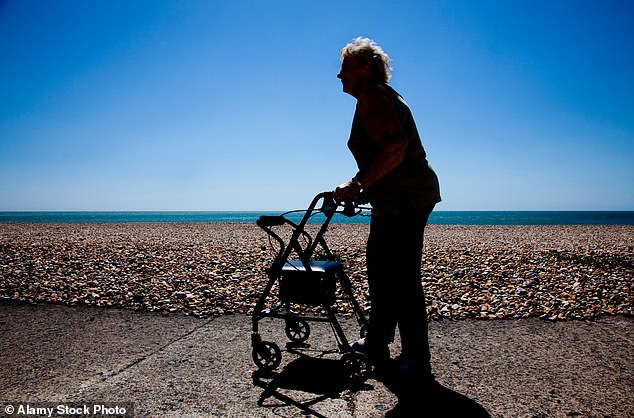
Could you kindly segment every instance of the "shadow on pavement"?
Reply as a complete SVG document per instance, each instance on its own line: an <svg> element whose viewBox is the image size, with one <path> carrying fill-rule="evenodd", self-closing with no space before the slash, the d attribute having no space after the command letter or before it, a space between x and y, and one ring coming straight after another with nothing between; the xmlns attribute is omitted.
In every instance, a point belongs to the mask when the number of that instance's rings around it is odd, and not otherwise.
<svg viewBox="0 0 634 418"><path fill-rule="evenodd" d="M372 386L367 383L359 387L352 387L347 380L340 361L336 359L318 358L302 355L288 364L279 372L253 372L253 384L264 389L258 401L259 407L272 408L287 406L294 406L304 413L317 417L326 417L312 407L327 399L338 399L344 391L373 390ZM398 400L398 405L385 414L386 418L417 417L452 417L491 418L490 414L474 400L441 385L435 381L417 381L400 374L387 375L379 379L388 390L395 394ZM279 402L271 401L273 397Z"/></svg>
<svg viewBox="0 0 634 418"><path fill-rule="evenodd" d="M481 418L491 418L491 415L483 407L473 400L463 395L443 386L435 380L419 381L399 375L394 375L380 379L387 388L398 397L398 405L386 414L386 418L423 417L458 417Z"/></svg>
<svg viewBox="0 0 634 418"><path fill-rule="evenodd" d="M253 384L264 389L258 402L258 406L273 408L288 405L292 405L300 409L305 413L318 417L324 416L311 407L327 399L335 399L340 398L341 393L347 390L370 390L372 386L365 384L359 387L352 387L347 380L341 362L336 359L316 358L303 355L292 361L279 372L253 372ZM304 392L293 397L279 391L286 390ZM273 397L284 403L283 405L270 403L268 399ZM316 395L306 399L306 394Z"/></svg>

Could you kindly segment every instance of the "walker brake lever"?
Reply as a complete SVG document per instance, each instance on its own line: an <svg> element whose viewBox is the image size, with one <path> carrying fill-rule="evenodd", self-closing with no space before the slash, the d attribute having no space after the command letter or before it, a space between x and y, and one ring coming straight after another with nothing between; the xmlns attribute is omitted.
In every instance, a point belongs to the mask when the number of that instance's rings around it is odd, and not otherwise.
<svg viewBox="0 0 634 418"><path fill-rule="evenodd" d="M351 217L356 215L355 205L353 201L346 201L344 207L343 214L348 217Z"/></svg>

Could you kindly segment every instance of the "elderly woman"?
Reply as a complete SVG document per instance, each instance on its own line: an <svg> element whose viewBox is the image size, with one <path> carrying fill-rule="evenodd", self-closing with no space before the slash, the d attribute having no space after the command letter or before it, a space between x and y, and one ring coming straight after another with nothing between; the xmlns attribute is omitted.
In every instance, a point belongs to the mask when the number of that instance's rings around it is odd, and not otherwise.
<svg viewBox="0 0 634 418"><path fill-rule="evenodd" d="M343 85L343 90L357 99L348 146L357 163L359 171L354 177L336 188L334 195L338 201L354 200L363 193L372 206L371 226L366 252L371 310L366 338L353 344L354 348L366 354L379 370L388 365L390 358L389 344L393 342L397 324L400 332L402 350L396 361L401 370L406 370L424 378L432 376L431 371L425 298L421 281L421 263L424 231L428 218L436 203L441 200L437 176L428 163L411 111L401 96L389 86L390 68L388 55L373 40L358 37L341 50L341 70L338 76Z"/></svg>

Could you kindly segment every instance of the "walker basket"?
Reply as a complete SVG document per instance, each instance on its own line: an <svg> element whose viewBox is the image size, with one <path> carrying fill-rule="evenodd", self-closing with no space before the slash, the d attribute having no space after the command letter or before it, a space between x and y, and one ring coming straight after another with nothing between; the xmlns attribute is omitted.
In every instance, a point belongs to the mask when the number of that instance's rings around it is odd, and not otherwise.
<svg viewBox="0 0 634 418"><path fill-rule="evenodd" d="M337 274L341 271L342 267L340 263L333 261L320 261L308 263L309 270L299 261L292 261L286 263L282 271L280 282L280 288L279 292L280 300L286 303L293 303L311 306L322 306L320 305L332 306L335 302L335 298L337 279Z"/></svg>

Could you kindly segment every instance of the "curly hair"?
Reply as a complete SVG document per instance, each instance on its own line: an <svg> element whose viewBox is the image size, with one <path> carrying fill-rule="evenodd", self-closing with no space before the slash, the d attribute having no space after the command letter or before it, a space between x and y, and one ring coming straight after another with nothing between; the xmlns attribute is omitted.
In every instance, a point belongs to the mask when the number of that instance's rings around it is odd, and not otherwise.
<svg viewBox="0 0 634 418"><path fill-rule="evenodd" d="M373 70L373 80L380 83L386 83L390 80L392 68L390 64L390 59L387 53L371 39L362 37L357 37L343 47L340 53L340 58L342 62L348 56L355 56L363 60L371 65Z"/></svg>

